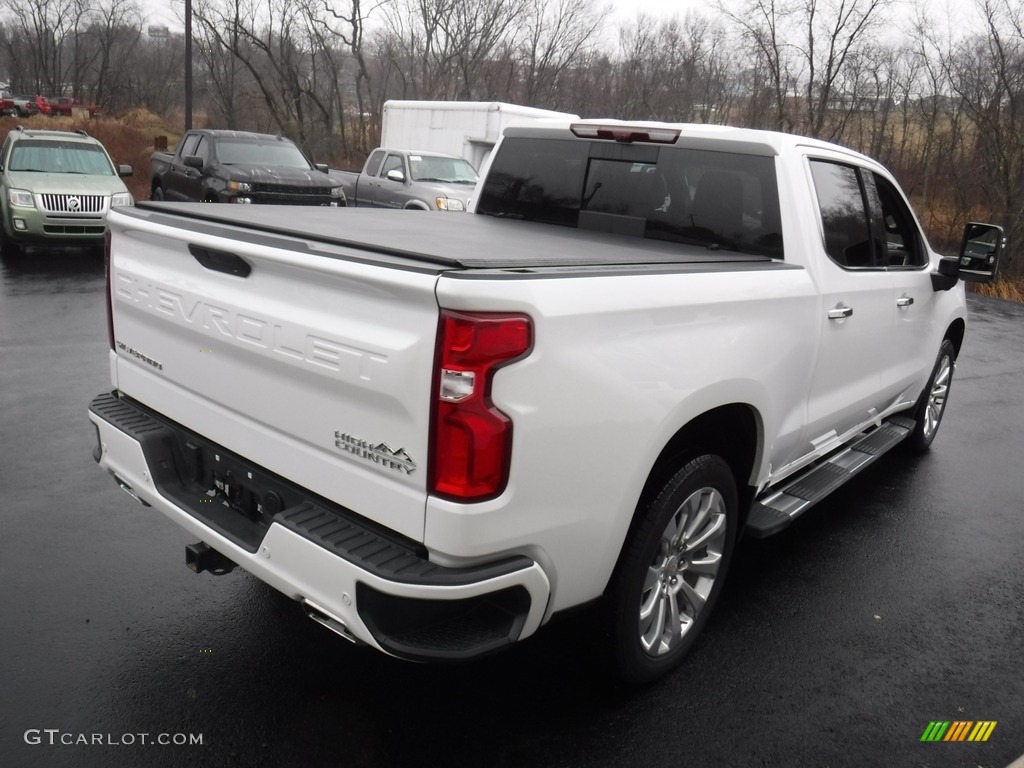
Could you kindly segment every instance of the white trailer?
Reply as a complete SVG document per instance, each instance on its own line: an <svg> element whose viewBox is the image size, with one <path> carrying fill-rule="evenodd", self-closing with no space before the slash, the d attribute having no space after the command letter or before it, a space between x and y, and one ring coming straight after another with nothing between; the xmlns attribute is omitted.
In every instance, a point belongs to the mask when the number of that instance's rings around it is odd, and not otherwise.
<svg viewBox="0 0 1024 768"><path fill-rule="evenodd" d="M579 119L579 115L498 102L438 101L388 100L383 106L381 147L429 151L462 156L479 170L505 127L543 120L560 119Z"/></svg>

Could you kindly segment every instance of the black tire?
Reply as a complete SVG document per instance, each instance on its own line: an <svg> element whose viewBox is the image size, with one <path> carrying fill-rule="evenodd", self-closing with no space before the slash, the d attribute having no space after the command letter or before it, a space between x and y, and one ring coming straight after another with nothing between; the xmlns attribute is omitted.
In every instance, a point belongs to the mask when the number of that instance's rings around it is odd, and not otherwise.
<svg viewBox="0 0 1024 768"><path fill-rule="evenodd" d="M720 457L708 454L692 459L679 469L640 512L641 516L626 544L607 595L610 619L610 649L617 674L624 681L637 684L651 682L677 667L696 642L721 592L737 538L738 510L736 483L729 466Z"/></svg>
<svg viewBox="0 0 1024 768"><path fill-rule="evenodd" d="M165 201L165 196L162 187L163 186L157 185L152 188L151 192L150 201Z"/></svg>
<svg viewBox="0 0 1024 768"><path fill-rule="evenodd" d="M941 343L932 373L920 397L914 412L915 429L906 442L907 446L915 452L923 452L929 449L941 424L951 387L955 365L955 350L951 341L947 339Z"/></svg>

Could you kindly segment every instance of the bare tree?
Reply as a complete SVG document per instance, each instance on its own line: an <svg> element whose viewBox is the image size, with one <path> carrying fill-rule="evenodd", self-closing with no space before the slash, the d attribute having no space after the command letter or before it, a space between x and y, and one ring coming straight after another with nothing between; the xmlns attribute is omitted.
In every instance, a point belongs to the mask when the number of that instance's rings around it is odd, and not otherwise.
<svg viewBox="0 0 1024 768"><path fill-rule="evenodd" d="M586 66L596 51L600 35L611 11L608 6L595 7L594 0L529 0L524 16L520 21L522 32L518 46L519 78L522 82L522 100L527 104L557 109L567 107L576 97L566 85L566 76L574 68Z"/></svg>
<svg viewBox="0 0 1024 768"><path fill-rule="evenodd" d="M205 0L192 8L199 35L205 39L214 58L223 54L234 58L245 71L251 84L260 97L273 130L294 135L303 143L307 137L308 126L305 111L310 88L311 51L307 23L302 4L281 0ZM221 65L210 67L211 77L231 75L232 86L238 82L237 71ZM233 98L223 86L217 90L224 97Z"/></svg>
<svg viewBox="0 0 1024 768"><path fill-rule="evenodd" d="M971 189L977 190L980 203L1006 226L1015 249L1024 235L1024 8L1009 0L978 0L987 35L965 39L949 62L950 85L971 120L976 136L968 167L972 177ZM1013 262L1012 257L1006 265L1006 273L1018 276L1024 273L1020 259Z"/></svg>
<svg viewBox="0 0 1024 768"><path fill-rule="evenodd" d="M728 7L723 0L717 4L718 11L734 23L747 47L750 58L745 79L749 109L744 122L755 127L772 128L782 131L792 130L795 124L790 109L790 95L795 91L797 78L793 71L792 52L788 43L787 25L796 10L785 0L749 0L737 10Z"/></svg>
<svg viewBox="0 0 1024 768"><path fill-rule="evenodd" d="M94 100L107 112L119 111L133 106L135 99L131 86L131 74L136 62L136 53L142 36L141 25L141 12L136 0L106 0L96 8L89 25L82 34L83 45L90 50L90 63L86 73Z"/></svg>
<svg viewBox="0 0 1024 768"><path fill-rule="evenodd" d="M684 17L660 21L641 14L620 30L618 80L621 97L617 111L624 116L673 121L719 122L726 118L737 91L737 71L725 54L727 39L723 29L702 15L690 14Z"/></svg>
<svg viewBox="0 0 1024 768"><path fill-rule="evenodd" d="M354 63L354 90L356 107L354 116L359 129L356 133L356 151L369 152L371 128L382 109L382 102L376 104L374 82L366 44L366 25L371 16L387 5L388 0L376 0L367 4L360 0L352 0L344 7L328 0L323 0L324 18L312 22L314 29L319 25L320 31L314 33L323 52L333 51L329 36L337 38ZM342 64L336 54L332 52L326 55L331 87L337 101L344 148L348 149L343 108L343 90L340 79Z"/></svg>
<svg viewBox="0 0 1024 768"><path fill-rule="evenodd" d="M804 130L812 136L835 140L842 131L842 124L829 126L830 118L835 112L835 107L854 94L838 92L836 85L840 82L847 64L868 41L868 34L881 22L880 11L888 5L889 0L803 0L803 4L798 10L804 33L803 42L799 49L804 67L804 82L806 119Z"/></svg>
<svg viewBox="0 0 1024 768"><path fill-rule="evenodd" d="M80 60L77 36L89 11L87 0L19 0L7 3L8 15L8 44L14 44L9 59L15 62L27 62L22 79L34 81L37 90L55 94L71 93L76 96L81 96Z"/></svg>
<svg viewBox="0 0 1024 768"><path fill-rule="evenodd" d="M390 58L391 70L400 80L402 93L413 98L454 99L477 99L486 97L484 75L492 56L506 51L518 31L518 19L526 12L529 0L480 0L470 3L459 0L405 0L404 4L396 4L388 8L385 50Z"/></svg>
<svg viewBox="0 0 1024 768"><path fill-rule="evenodd" d="M183 76L184 68L184 46L182 38L178 37L150 38L140 42L132 58L132 64L128 77L128 90L135 105L147 108L158 115L169 116L176 109L180 109L184 98Z"/></svg>

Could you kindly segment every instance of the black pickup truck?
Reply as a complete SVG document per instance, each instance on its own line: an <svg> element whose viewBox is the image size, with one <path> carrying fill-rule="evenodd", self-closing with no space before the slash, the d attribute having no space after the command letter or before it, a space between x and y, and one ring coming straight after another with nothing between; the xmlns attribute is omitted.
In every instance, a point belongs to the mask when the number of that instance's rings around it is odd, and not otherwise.
<svg viewBox="0 0 1024 768"><path fill-rule="evenodd" d="M345 206L346 200L342 187L327 175L327 165L316 165L291 141L280 136L227 130L196 129L186 132L174 153L153 152L151 200L259 204Z"/></svg>

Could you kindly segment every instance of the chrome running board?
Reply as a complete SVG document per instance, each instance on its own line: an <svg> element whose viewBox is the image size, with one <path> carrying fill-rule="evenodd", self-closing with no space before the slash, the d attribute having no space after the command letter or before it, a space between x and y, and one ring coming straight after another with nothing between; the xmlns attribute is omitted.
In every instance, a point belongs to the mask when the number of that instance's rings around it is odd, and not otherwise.
<svg viewBox="0 0 1024 768"><path fill-rule="evenodd" d="M794 520L901 442L913 432L916 422L912 419L902 415L889 418L879 426L856 437L853 442L838 450L793 479L787 479L782 489L771 489L754 503L746 524L747 533L757 538L767 537L788 527Z"/></svg>

